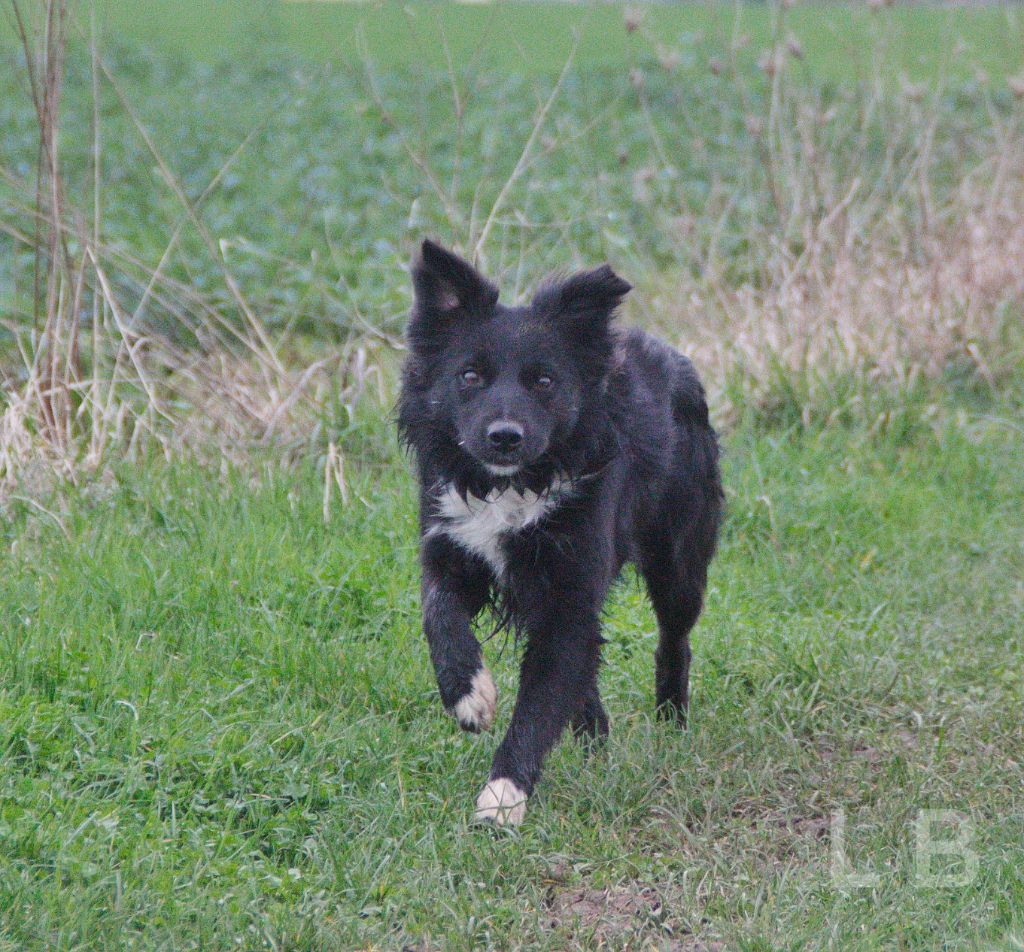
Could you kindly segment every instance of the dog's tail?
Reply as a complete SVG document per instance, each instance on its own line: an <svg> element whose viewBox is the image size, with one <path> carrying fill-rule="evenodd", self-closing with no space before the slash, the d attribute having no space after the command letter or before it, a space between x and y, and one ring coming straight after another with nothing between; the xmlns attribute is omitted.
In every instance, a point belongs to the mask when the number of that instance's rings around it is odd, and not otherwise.
<svg viewBox="0 0 1024 952"><path fill-rule="evenodd" d="M671 403L673 416L677 422L710 429L709 413L705 391L694 366L688 357L674 351L673 356Z"/></svg>

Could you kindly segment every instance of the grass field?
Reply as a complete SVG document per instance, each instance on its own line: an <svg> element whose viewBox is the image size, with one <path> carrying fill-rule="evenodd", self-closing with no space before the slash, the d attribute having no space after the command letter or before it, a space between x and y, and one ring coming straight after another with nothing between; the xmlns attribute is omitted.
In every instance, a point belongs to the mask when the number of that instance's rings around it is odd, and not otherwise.
<svg viewBox="0 0 1024 952"><path fill-rule="evenodd" d="M1021 8L655 5L636 14L615 6L100 1L96 55L73 29L60 103L60 174L37 173L41 135L8 19L0 21L0 615L0 949L380 949L543 948L1024 950L1024 522L1024 47ZM609 260L636 285L624 314L690 352L707 380L724 443L728 517L695 647L692 725L683 733L652 720L654 619L635 577L626 576L609 604L602 685L613 724L608 747L590 757L569 741L556 748L522 830L503 834L467 822L497 737L461 735L439 706L419 623L414 490L389 420L409 292L405 263L425 233L455 241L519 296L544 272ZM498 731L508 719L517 647L497 637L484 646L500 690ZM920 813L934 819L935 856L920 837Z"/></svg>
<svg viewBox="0 0 1024 952"><path fill-rule="evenodd" d="M266 25L276 16L304 24L296 45L328 34L310 26L316 16L380 24L397 17L393 9L344 4L273 4L264 16L226 18L232 2L180 7L165 0L124 24L124 5L110 7L111 26L100 50L117 85L98 83L101 225L107 243L154 268L177 231L165 271L188 288L231 307L221 276L226 262L269 327L342 340L367 325L398 335L409 303L405 283L397 280L417 239L428 231L461 242L478 230L516 166L570 47L546 62L516 53L522 68L505 69L498 52L513 36L529 45L567 32L574 18L601 17L601 56L581 45L483 251L489 268L509 275L515 292L550 271L608 256L649 290L688 274L718 272L729 286L767 283L780 228L793 256L806 249L806 235L859 183L858 214L845 226L869 234L876 218L889 230L917 229L921 197L913 187L923 165L939 206L936 224L966 212L942 207L962 184L985 181L971 172L1015 134L1018 111L1004 77L1024 67L1016 9L883 11L873 16L840 6L788 11L820 31L798 58L786 54L783 91L757 64L771 47L769 37L676 31L663 22L668 16L729 18L725 8L651 7L643 28L628 34L620 8L539 4L474 7L439 4L412 8L416 17L452 19L451 43L465 44L451 76L445 67L416 71L405 17L361 59L349 49L337 63L316 63ZM93 91L88 55L74 42L63 99L63 174L79 206L91 206ZM24 177L36 160L35 119L13 56L0 76L0 164ZM0 308L27 309L16 256L0 259ZM908 46L934 56L927 88L910 82L896 39L905 33ZM176 186L197 205L219 241L216 256L188 223ZM209 38L218 36L236 21L235 41L187 55L188 24ZM851 35L827 22L854 18L874 39L847 45ZM814 65L815 42L822 60L846 79L838 84ZM123 279L134 297L149 278L137 270ZM767 10L743 7L755 25L768 32ZM779 144L749 130L780 123ZM475 23L486 16L513 18L492 32ZM9 208L17 209L18 189L0 181ZM981 64L992 64L991 85L974 79ZM812 140L821 169L799 153ZM776 40L784 54L791 24L785 21ZM160 10L183 26L161 26ZM886 235L885 240L906 244L905 234ZM21 275L31 257L22 249ZM169 184L162 161L178 180Z"/></svg>
<svg viewBox="0 0 1024 952"><path fill-rule="evenodd" d="M1019 644L1024 563L1022 437L1013 420L975 413L956 427L881 438L864 432L732 434L726 464L730 516L696 643L692 728L684 734L652 721L654 621L634 579L622 583L609 610L603 688L614 725L608 749L587 760L572 742L558 747L521 834L502 835L466 824L495 739L461 735L439 709L418 624L414 501L399 464L356 479L351 504L322 524L320 476L311 468L209 477L189 466L122 469L109 483L75 494L51 514L15 502L5 528L0 651L0 902L4 948L228 948L568 947L573 943L677 948L1014 949L1024 935L1022 767L1024 687ZM954 810L972 822L978 876L966 886L928 887L916 879L912 822L921 809ZM846 888L831 876L830 820L835 810L846 811L849 863L880 878L876 888ZM504 719L515 682L512 646L491 641L486 652L498 675ZM963 874L964 863L938 857L933 872Z"/></svg>
<svg viewBox="0 0 1024 952"><path fill-rule="evenodd" d="M420 4L261 0L202 0L184 5L180 0L135 0L130 6L113 0L97 0L98 18L115 39L214 62L283 51L327 63L356 62L363 46L387 68L446 67L446 43L455 63L465 64L474 57L491 69L533 74L560 70L578 36L580 65L615 68L639 52L640 38L623 31L624 10L642 10L644 26L666 43L684 43L696 60L701 52L726 46L734 35L748 35L752 52L770 43L775 16L770 5L701 3L640 5L513 2L474 4L430 3ZM893 61L913 79L929 79L949 70L961 78L973 78L976 67L1001 77L1024 66L1024 14L1014 3L970 8L898 8L873 17L866 6L830 4L798 6L787 14L788 27L806 49L805 69L819 80L870 78L873 71L873 39L882 33Z"/></svg>

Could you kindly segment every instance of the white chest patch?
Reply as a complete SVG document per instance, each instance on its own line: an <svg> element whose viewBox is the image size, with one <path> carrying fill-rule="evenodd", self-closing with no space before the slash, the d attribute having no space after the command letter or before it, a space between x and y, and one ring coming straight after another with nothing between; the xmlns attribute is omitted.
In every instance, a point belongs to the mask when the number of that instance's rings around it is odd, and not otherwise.
<svg viewBox="0 0 1024 952"><path fill-rule="evenodd" d="M492 490L484 500L470 494L464 499L451 484L445 485L436 497L435 510L441 521L431 527L428 534L444 534L467 550L484 558L499 576L503 573L505 566L505 555L501 544L504 538L540 521L543 517L554 510L571 490L567 482L558 480L544 492L538 493L528 490L521 492L510 487L503 490Z"/></svg>

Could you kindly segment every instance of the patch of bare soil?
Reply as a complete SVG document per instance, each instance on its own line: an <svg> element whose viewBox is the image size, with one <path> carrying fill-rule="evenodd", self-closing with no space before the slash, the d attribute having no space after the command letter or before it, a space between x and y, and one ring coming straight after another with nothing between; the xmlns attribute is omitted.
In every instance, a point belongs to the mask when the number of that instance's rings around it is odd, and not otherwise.
<svg viewBox="0 0 1024 952"><path fill-rule="evenodd" d="M587 948L658 949L666 952L717 952L725 947L722 942L700 939L691 933L673 927L668 899L655 887L636 884L629 884L600 889L582 887L562 890L554 893L549 904L549 924L553 930L560 930L578 940L586 940Z"/></svg>

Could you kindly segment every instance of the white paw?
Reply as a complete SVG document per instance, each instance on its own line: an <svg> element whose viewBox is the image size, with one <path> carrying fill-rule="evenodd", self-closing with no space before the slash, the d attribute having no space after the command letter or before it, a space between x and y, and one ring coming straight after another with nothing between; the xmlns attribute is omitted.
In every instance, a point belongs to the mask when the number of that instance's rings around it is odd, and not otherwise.
<svg viewBox="0 0 1024 952"><path fill-rule="evenodd" d="M450 712L456 719L463 729L475 732L488 729L493 722L496 710L497 692L492 676L486 667L481 667L473 677L470 691L454 705Z"/></svg>
<svg viewBox="0 0 1024 952"><path fill-rule="evenodd" d="M489 822L499 826L518 826L523 820L525 815L527 794L508 778L496 778L488 781L477 799L474 819L480 822Z"/></svg>

